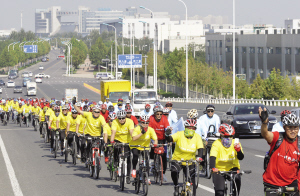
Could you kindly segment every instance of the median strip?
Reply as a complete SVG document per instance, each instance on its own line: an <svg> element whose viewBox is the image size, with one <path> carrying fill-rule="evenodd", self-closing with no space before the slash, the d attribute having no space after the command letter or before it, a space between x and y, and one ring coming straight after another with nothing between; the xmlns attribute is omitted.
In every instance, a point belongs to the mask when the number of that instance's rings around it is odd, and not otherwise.
<svg viewBox="0 0 300 196"><path fill-rule="evenodd" d="M100 90L92 86L85 83L84 82L84 87L85 87L96 93L101 94Z"/></svg>

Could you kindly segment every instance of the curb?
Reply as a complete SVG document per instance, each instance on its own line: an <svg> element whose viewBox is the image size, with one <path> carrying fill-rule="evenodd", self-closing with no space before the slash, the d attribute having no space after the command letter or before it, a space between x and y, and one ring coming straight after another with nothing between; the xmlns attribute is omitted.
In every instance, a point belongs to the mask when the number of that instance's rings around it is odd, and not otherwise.
<svg viewBox="0 0 300 196"><path fill-rule="evenodd" d="M96 93L101 94L100 90L85 83L84 82L84 87L85 87L91 90Z"/></svg>

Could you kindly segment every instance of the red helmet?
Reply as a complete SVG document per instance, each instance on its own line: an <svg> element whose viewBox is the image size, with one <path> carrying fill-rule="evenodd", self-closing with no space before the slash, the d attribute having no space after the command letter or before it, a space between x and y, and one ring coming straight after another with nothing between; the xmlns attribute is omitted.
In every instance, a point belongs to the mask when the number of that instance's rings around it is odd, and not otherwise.
<svg viewBox="0 0 300 196"><path fill-rule="evenodd" d="M101 107L101 109L107 109L107 105L106 104L102 104Z"/></svg>
<svg viewBox="0 0 300 196"><path fill-rule="evenodd" d="M145 109L150 109L151 108L150 104L146 104L145 107Z"/></svg>
<svg viewBox="0 0 300 196"><path fill-rule="evenodd" d="M235 130L233 126L226 124L221 124L219 128L219 133L223 136L231 136L235 135Z"/></svg>
<svg viewBox="0 0 300 196"><path fill-rule="evenodd" d="M89 100L90 99L86 99L84 100L88 102Z"/></svg>
<svg viewBox="0 0 300 196"><path fill-rule="evenodd" d="M165 106L168 107L172 107L173 106L172 102L167 102Z"/></svg>
<svg viewBox="0 0 300 196"><path fill-rule="evenodd" d="M129 106L130 107L125 107L125 112L128 112L126 113L131 112L132 112L132 108Z"/></svg>
<svg viewBox="0 0 300 196"><path fill-rule="evenodd" d="M184 126L187 127L197 127L197 120L193 119L188 119L184 122Z"/></svg>
<svg viewBox="0 0 300 196"><path fill-rule="evenodd" d="M111 113L110 115L109 113L108 120L115 120L117 117L116 113Z"/></svg>
<svg viewBox="0 0 300 196"><path fill-rule="evenodd" d="M280 113L281 117L287 116L285 115L290 114L292 113L288 110L284 110Z"/></svg>

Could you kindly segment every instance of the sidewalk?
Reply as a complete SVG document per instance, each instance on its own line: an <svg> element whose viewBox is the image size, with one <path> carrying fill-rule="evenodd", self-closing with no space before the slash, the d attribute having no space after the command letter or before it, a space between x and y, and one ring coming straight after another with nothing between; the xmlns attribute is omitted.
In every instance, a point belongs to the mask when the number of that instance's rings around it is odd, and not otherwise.
<svg viewBox="0 0 300 196"><path fill-rule="evenodd" d="M86 60L85 60L84 64L79 65L79 69L76 70L76 74L71 74L70 78L71 77L75 77L86 78L94 78L94 74L93 74L95 66L96 65L92 65L90 60L88 56Z"/></svg>

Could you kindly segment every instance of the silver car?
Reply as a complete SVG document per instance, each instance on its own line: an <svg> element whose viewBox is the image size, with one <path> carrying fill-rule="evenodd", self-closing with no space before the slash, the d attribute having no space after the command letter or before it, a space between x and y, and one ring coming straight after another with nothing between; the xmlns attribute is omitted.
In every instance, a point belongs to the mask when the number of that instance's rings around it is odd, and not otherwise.
<svg viewBox="0 0 300 196"><path fill-rule="evenodd" d="M22 87L20 86L15 86L14 91L14 93L22 93Z"/></svg>

